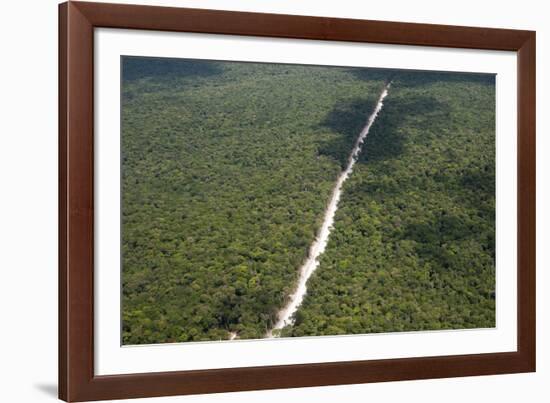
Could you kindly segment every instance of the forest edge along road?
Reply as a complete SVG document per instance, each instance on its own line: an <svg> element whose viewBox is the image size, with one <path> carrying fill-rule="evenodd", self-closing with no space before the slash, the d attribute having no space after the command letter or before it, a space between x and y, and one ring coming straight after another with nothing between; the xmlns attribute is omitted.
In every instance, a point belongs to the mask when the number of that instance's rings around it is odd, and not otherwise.
<svg viewBox="0 0 550 403"><path fill-rule="evenodd" d="M362 149L365 140L372 126L383 106L383 102L388 93L391 83L390 81L384 87L378 99L376 106L359 135L350 154L346 168L340 174L337 179L330 198L330 201L325 211L322 225L315 239L310 247L308 256L306 260L299 270L299 277L295 292L291 294L288 302L278 313L276 322L272 329L268 330L266 337L269 338L276 337L272 331L280 330L293 322L292 317L301 304L307 292L307 282L319 265L318 259L323 253L326 247L333 226L334 218L342 192L343 185L350 175Z"/></svg>

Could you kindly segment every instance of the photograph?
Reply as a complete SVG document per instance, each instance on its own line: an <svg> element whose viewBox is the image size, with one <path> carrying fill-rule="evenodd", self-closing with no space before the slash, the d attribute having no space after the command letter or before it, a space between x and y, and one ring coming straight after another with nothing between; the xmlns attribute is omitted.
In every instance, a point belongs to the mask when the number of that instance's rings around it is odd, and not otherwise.
<svg viewBox="0 0 550 403"><path fill-rule="evenodd" d="M430 71L129 56L120 57L121 109L121 345L132 345L367 334L496 328L495 228L495 170L496 74L469 72Z"/></svg>
<svg viewBox="0 0 550 403"><path fill-rule="evenodd" d="M261 1L185 0L34 0L2 3L2 97L5 107L0 123L2 204L0 265L7 277L2 282L1 403L95 402L222 403L365 403L366 397L374 402L435 403L547 403L550 377L550 294L543 289L550 279L550 208L550 161L544 150L550 150L549 94L550 24L542 3L407 1L380 2L292 0Z"/></svg>

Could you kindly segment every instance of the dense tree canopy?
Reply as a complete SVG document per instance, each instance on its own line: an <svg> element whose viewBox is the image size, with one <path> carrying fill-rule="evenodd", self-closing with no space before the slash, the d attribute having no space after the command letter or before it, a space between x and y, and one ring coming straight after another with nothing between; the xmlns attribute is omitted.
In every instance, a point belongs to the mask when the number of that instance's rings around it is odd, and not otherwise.
<svg viewBox="0 0 550 403"><path fill-rule="evenodd" d="M364 150L349 180L345 183L333 231L319 267L308 283L308 294L295 316L295 326L284 328L282 335L293 336L495 327L495 76L441 73L399 73L394 75L389 96L365 143Z"/></svg>
<svg viewBox="0 0 550 403"><path fill-rule="evenodd" d="M345 184L330 239L316 272L308 282L308 293L295 315L295 324L282 330L285 336L493 327L495 321L495 76L451 73L407 72L390 70L126 57L122 58L122 310L123 344L158 343L228 339L233 332L240 338L263 338L296 285L299 270L323 218L323 213L337 178L387 79L393 84L351 176Z"/></svg>
<svg viewBox="0 0 550 403"><path fill-rule="evenodd" d="M230 332L237 332L240 338L256 338L264 336L297 279L297 269L305 257L316 232L334 181L360 129L372 109L383 83L380 72L373 71L373 78L358 78L353 70L337 68L125 57L123 61L122 134L122 166L123 344L135 344L226 339Z"/></svg>

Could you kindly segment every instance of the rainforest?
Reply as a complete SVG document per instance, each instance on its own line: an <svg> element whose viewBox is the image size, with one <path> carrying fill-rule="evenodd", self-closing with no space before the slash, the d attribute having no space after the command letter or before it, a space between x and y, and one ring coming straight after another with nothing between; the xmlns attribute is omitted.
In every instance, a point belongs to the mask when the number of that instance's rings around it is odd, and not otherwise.
<svg viewBox="0 0 550 403"><path fill-rule="evenodd" d="M121 60L121 181L122 341L124 345L451 329L495 327L495 75L482 74L154 58L124 56Z"/></svg>

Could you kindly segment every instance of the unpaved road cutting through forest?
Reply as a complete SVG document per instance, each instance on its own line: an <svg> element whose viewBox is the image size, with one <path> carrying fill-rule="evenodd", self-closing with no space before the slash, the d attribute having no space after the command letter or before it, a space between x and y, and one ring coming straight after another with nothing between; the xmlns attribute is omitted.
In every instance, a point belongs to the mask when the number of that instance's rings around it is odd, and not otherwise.
<svg viewBox="0 0 550 403"><path fill-rule="evenodd" d="M371 127L383 106L383 101L387 95L391 82L384 87L373 112L369 117L366 124L360 133L350 154L346 168L338 177L331 195L330 201L325 211L322 225L317 235L310 248L307 260L304 263L299 270L299 278L295 292L291 295L287 304L278 312L277 321L272 329L267 332L266 337L274 337L273 330L279 330L288 325L292 324L292 316L301 304L307 292L307 282L310 277L317 268L319 264L318 258L325 250L332 228L335 214L337 210L342 191L342 187L344 183L350 175L362 149L362 147Z"/></svg>

